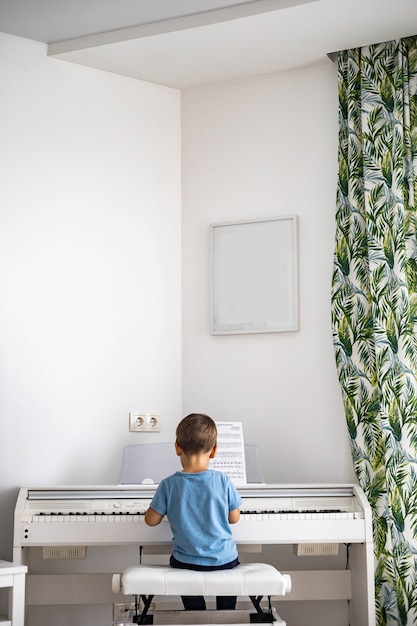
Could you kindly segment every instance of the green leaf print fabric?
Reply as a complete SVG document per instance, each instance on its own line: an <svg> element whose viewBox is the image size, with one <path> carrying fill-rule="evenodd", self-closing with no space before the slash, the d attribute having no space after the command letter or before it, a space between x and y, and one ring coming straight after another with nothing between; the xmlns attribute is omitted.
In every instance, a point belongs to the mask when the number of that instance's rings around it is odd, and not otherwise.
<svg viewBox="0 0 417 626"><path fill-rule="evenodd" d="M338 61L339 128L336 234L332 291L332 329L337 369L341 387L355 473L372 506L375 559L376 613L378 626L417 624L417 249L416 217L417 119L417 36L341 52Z"/></svg>

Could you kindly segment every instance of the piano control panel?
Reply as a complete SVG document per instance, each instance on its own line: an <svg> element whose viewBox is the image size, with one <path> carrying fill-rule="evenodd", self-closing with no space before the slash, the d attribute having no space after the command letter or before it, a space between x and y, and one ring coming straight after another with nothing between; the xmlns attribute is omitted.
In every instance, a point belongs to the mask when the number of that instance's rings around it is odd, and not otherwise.
<svg viewBox="0 0 417 626"><path fill-rule="evenodd" d="M72 500L38 499L37 493L29 492L28 503L24 514L29 520L38 515L57 516L118 515L144 515L153 498L144 494L144 498L138 499L113 498L109 493L109 498L103 499ZM364 517L363 509L355 505L355 501L353 497L327 498L318 499L314 498L262 497L246 497L243 493L243 503L241 507L241 514L286 514L290 513L299 514L341 514L345 513L353 517Z"/></svg>

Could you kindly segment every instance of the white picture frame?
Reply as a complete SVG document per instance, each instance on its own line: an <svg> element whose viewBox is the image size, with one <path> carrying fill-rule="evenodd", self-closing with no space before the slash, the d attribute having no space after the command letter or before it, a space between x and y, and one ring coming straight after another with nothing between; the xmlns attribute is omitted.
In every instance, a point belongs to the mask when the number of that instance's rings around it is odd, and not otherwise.
<svg viewBox="0 0 417 626"><path fill-rule="evenodd" d="M211 326L210 331L211 335L283 332L295 331L299 330L298 295L298 219L296 215L211 224Z"/></svg>

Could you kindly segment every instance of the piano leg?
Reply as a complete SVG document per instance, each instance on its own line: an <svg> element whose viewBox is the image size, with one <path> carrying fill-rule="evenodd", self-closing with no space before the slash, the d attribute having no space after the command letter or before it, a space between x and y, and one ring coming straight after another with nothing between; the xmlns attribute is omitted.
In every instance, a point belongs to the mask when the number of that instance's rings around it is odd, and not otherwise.
<svg viewBox="0 0 417 626"><path fill-rule="evenodd" d="M352 596L350 604L350 619L352 624L371 626L375 626L375 597L374 574L374 564L373 543L366 543L364 544L350 544L349 549L349 557L351 574Z"/></svg>

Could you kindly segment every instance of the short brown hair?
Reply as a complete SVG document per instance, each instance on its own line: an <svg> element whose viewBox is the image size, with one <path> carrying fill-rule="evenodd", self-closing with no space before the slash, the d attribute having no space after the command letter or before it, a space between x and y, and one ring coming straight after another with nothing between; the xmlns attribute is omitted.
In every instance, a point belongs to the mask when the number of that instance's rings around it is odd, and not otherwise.
<svg viewBox="0 0 417 626"><path fill-rule="evenodd" d="M204 414L195 414L193 413L183 418L176 428L176 441L178 445L184 453L195 453L207 452L211 450L216 446L217 440L217 428L215 422L208 416Z"/></svg>

